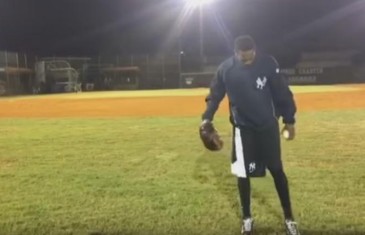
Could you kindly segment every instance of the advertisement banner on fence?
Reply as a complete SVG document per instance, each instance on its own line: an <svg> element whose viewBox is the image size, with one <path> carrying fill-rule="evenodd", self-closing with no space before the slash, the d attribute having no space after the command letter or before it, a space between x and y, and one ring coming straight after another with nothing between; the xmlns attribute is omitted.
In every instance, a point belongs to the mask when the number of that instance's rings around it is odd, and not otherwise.
<svg viewBox="0 0 365 235"><path fill-rule="evenodd" d="M355 82L355 80L352 69L351 67L333 67L329 68L317 67L306 67L304 68L290 68L282 69L280 73L288 79L289 84L307 85L324 84L329 84L350 83Z"/></svg>

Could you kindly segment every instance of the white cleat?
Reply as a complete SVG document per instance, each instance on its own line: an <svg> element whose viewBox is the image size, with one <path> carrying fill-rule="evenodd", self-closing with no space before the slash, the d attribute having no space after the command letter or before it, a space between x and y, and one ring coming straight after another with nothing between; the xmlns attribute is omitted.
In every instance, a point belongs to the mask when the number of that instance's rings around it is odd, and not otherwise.
<svg viewBox="0 0 365 235"><path fill-rule="evenodd" d="M295 221L291 220L285 220L285 226L287 235L300 235L297 223Z"/></svg>
<svg viewBox="0 0 365 235"><path fill-rule="evenodd" d="M241 231L241 235L253 235L253 228L254 220L251 218L247 218L243 220L242 225Z"/></svg>

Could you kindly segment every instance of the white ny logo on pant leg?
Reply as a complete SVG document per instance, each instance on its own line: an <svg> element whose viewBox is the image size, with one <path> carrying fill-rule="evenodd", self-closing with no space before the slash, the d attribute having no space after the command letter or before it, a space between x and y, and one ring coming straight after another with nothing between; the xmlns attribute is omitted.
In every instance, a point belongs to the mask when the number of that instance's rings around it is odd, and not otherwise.
<svg viewBox="0 0 365 235"><path fill-rule="evenodd" d="M249 172L251 173L255 171L256 169L256 163L255 162L251 162L249 165Z"/></svg>

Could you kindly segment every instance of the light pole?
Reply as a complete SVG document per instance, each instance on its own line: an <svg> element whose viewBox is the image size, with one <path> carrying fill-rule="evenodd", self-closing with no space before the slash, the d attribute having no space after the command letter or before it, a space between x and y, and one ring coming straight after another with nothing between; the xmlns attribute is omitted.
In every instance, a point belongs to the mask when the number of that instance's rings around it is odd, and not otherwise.
<svg viewBox="0 0 365 235"><path fill-rule="evenodd" d="M204 58L204 41L203 24L203 4L200 4L199 7L199 38L200 36L199 45L200 57L203 58Z"/></svg>
<svg viewBox="0 0 365 235"><path fill-rule="evenodd" d="M204 56L204 34L203 15L203 6L211 3L216 0L185 0L188 7L195 9L193 10L198 9L199 11L199 47L200 57L203 58Z"/></svg>

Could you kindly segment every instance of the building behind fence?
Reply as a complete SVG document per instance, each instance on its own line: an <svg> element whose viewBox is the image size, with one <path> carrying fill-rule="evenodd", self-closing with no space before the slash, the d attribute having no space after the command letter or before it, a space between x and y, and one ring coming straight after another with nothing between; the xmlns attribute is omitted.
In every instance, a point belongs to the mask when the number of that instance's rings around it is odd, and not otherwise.
<svg viewBox="0 0 365 235"><path fill-rule="evenodd" d="M153 56L147 55L116 56L80 57L51 57L39 58L19 53L7 52L0 52L0 95L67 92L112 90L151 89L164 89L185 88L208 87L214 75L216 68L225 58L221 57L206 57L203 63L198 57L190 57L183 54L169 55L157 55ZM282 69L282 73L291 84L327 84L346 83L365 82L365 63L363 54L353 51L320 53L303 53L295 67Z"/></svg>

